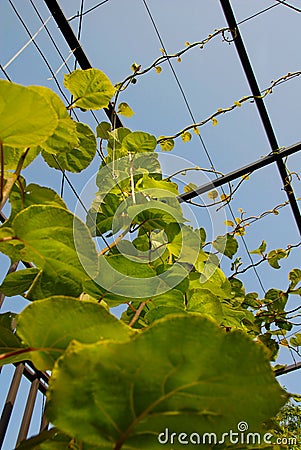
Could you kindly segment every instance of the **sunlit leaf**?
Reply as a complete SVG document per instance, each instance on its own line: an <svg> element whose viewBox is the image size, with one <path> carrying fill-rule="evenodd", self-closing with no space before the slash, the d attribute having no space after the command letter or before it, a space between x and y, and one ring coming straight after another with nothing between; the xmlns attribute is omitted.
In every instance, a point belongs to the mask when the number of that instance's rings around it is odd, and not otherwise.
<svg viewBox="0 0 301 450"><path fill-rule="evenodd" d="M134 114L134 112L128 104L124 102L123 102L119 104L118 107L117 113L124 116L129 118L133 116Z"/></svg>
<svg viewBox="0 0 301 450"><path fill-rule="evenodd" d="M184 131L181 135L181 138L183 142L189 142L192 138L192 136L190 132L186 131L185 133Z"/></svg>
<svg viewBox="0 0 301 450"><path fill-rule="evenodd" d="M287 399L287 395L276 382L264 349L240 332L225 333L211 321L197 314L188 316L168 317L159 321L132 340L124 343L103 342L87 345L74 342L55 366L48 391L47 415L51 422L67 433L82 439L86 442L106 449L127 448L134 450L144 448L161 449L163 444L158 441L158 435L168 429L178 433L184 429L186 433L214 432L220 435L226 430L235 429L242 416L252 430L259 431L264 420L274 415ZM222 352L216 358L216 350L223 348ZM173 448L182 448L178 443ZM249 396L241 395L247 391Z"/></svg>
<svg viewBox="0 0 301 450"><path fill-rule="evenodd" d="M198 187L197 185L193 183L190 183L184 186L184 191L185 193L193 191L197 189Z"/></svg>
<svg viewBox="0 0 301 450"><path fill-rule="evenodd" d="M215 126L219 123L218 122L216 118L214 116L212 119L212 125Z"/></svg>
<svg viewBox="0 0 301 450"><path fill-rule="evenodd" d="M273 250L270 252L269 253L267 259L270 266L276 269L278 269L280 268L279 261L282 259L287 257L287 253L282 249L276 249L278 250Z"/></svg>
<svg viewBox="0 0 301 450"><path fill-rule="evenodd" d="M122 147L128 152L134 153L151 152L155 150L157 143L155 136L151 135L151 134L140 131L136 131L126 135L122 141Z"/></svg>
<svg viewBox="0 0 301 450"><path fill-rule="evenodd" d="M156 66L155 69L157 74L160 74L162 72L162 68L160 66Z"/></svg>
<svg viewBox="0 0 301 450"><path fill-rule="evenodd" d="M266 250L267 244L265 240L263 240L259 247L258 248L258 249L253 250L248 252L251 254L257 254L262 255Z"/></svg>

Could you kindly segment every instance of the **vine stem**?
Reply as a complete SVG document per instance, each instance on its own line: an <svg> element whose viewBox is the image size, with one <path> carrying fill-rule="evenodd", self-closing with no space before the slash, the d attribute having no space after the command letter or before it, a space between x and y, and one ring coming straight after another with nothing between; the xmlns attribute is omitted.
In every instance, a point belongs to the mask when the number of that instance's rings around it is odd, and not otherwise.
<svg viewBox="0 0 301 450"><path fill-rule="evenodd" d="M13 186L18 179L20 175L24 162L29 150L29 148L27 148L21 156L18 162L17 168L10 178L7 181L1 192L2 193L1 197L0 212L1 212L3 207L8 199L10 193ZM2 156L1 158L1 184L2 182L2 175L4 178L4 173L2 170ZM3 155L3 145L2 143L1 152Z"/></svg>

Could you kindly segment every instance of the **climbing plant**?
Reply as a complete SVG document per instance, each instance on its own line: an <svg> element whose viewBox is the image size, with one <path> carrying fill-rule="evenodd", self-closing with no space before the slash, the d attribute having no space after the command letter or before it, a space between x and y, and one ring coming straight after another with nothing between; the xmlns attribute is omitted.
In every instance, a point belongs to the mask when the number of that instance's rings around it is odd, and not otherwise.
<svg viewBox="0 0 301 450"><path fill-rule="evenodd" d="M20 314L7 313L0 315L0 363L5 364L26 360L32 361L37 369L51 372L45 415L55 427L22 444L19 448L52 449L150 449L191 447L196 444L209 448L218 443L221 448L234 444L230 433L256 432L263 436L262 447L273 448L270 420L286 402L289 396L276 381L271 364L277 357L279 335L285 346L301 346L300 333L287 340L284 335L293 327L293 313L285 311L289 295L300 295L301 269L290 271L287 291L270 288L263 299L253 292L247 293L239 276L238 239L247 224L242 212L236 223L226 223L232 230L208 242L204 228L191 226L178 200L179 187L172 177L163 177L158 149L171 150L176 137L156 137L144 131L133 131L124 127L116 129L106 122L99 123L95 132L86 124L75 122L67 112L73 109L94 110L104 108L120 89L120 85L114 87L106 75L98 69L75 70L65 77L65 86L72 95L72 103L66 108L57 94L45 87L26 87L0 80L1 210L9 201L11 213L0 228L0 250L14 262L23 261L27 267L8 274L0 287L6 296L23 295L30 303ZM79 172L87 168L95 155L98 145L103 158L96 178L97 192L84 221L69 210L61 197L49 188L26 182L21 171L40 154L49 166L64 171ZM264 241L253 253L277 269L281 259L288 256L291 248L266 251L268 245ZM221 257L232 261L232 274L227 277L220 267ZM127 103L120 102L118 112L129 117L133 113ZM109 309L124 304L124 312L119 320ZM178 135L188 142L191 136L186 129ZM215 202L217 192L212 190L209 197ZM220 199L224 204L231 200L231 196Z"/></svg>

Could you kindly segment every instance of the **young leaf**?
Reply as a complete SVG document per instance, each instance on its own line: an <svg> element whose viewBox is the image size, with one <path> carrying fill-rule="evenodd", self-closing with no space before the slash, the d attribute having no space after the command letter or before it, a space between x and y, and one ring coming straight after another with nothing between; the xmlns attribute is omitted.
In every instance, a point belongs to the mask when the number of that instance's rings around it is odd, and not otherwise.
<svg viewBox="0 0 301 450"><path fill-rule="evenodd" d="M200 434L207 432L223 433L225 429L235 429L242 416L252 430L260 431L262 422L275 414L286 401L288 396L275 380L263 346L257 344L240 332L225 333L211 321L197 314L163 318L132 340L124 343L102 342L90 345L73 342L53 369L48 392L47 416L51 422L70 435L75 435L89 444L108 449L130 448L134 450L144 448L161 449L163 444L158 441L158 435L166 430L191 433L197 429ZM223 349L217 359L216 349ZM248 396L241 395L247 390Z"/></svg>
<svg viewBox="0 0 301 450"><path fill-rule="evenodd" d="M279 261L280 260L287 257L287 253L282 249L278 249L276 250L272 250L268 255L268 262L272 268L278 269L280 268Z"/></svg>
<svg viewBox="0 0 301 450"><path fill-rule="evenodd" d="M162 72L162 68L160 66L156 66L155 69L157 74L160 74Z"/></svg>
<svg viewBox="0 0 301 450"><path fill-rule="evenodd" d="M163 151L171 151L174 147L174 140L172 139L165 139L165 137L163 136L159 136L158 140L163 139L165 140L160 141L160 146Z"/></svg>
<svg viewBox="0 0 301 450"><path fill-rule="evenodd" d="M186 131L187 132L183 132L181 135L181 138L183 142L189 142L191 140L192 136L190 132Z"/></svg>
<svg viewBox="0 0 301 450"><path fill-rule="evenodd" d="M69 74L65 75L64 80L64 85L71 93L74 98L72 105L72 107L76 107L88 110L96 110L104 108L108 106L109 102L115 93L115 89L108 77L101 71L98 69L93 68L89 69L83 70L78 69Z"/></svg>
<svg viewBox="0 0 301 450"><path fill-rule="evenodd" d="M133 116L134 114L134 112L127 103L123 102L118 105L118 109L117 113L124 116L129 118Z"/></svg>
<svg viewBox="0 0 301 450"><path fill-rule="evenodd" d="M216 117L212 118L212 124L213 126L217 126L218 122L216 118L214 118Z"/></svg>
<svg viewBox="0 0 301 450"><path fill-rule="evenodd" d="M189 183L189 184L184 186L184 190L185 194L187 192L195 191L193 190L197 189L198 186L197 185L193 183Z"/></svg>
<svg viewBox="0 0 301 450"><path fill-rule="evenodd" d="M141 65L140 65L135 62L131 65L131 70L135 73L141 69Z"/></svg>
<svg viewBox="0 0 301 450"><path fill-rule="evenodd" d="M42 350L33 351L30 358L39 370L51 369L55 361L63 352L73 339L83 343L93 343L104 339L119 340L123 341L128 339L133 334L133 330L121 322L98 303L86 301L81 301L75 298L57 296L34 302L30 304L21 312L17 318L17 334L21 339L25 346Z"/></svg>
<svg viewBox="0 0 301 450"><path fill-rule="evenodd" d="M218 192L217 190L213 190L207 193L208 197L212 200L216 200L214 199L218 198Z"/></svg>
<svg viewBox="0 0 301 450"><path fill-rule="evenodd" d="M296 269L292 269L289 273L289 275L288 277L291 283L289 289L292 290L297 286L300 281L301 283L301 270L297 268L294 268Z"/></svg>

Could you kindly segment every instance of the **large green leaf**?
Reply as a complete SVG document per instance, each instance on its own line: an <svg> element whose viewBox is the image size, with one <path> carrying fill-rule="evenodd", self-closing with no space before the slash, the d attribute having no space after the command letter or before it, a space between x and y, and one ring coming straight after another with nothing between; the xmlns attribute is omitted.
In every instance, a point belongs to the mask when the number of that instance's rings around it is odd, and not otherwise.
<svg viewBox="0 0 301 450"><path fill-rule="evenodd" d="M78 69L69 74L64 76L64 86L70 91L74 98L72 105L74 107L78 107L86 110L90 109L95 110L101 109L107 107L115 92L115 89L108 77L101 71L98 69L92 68L90 69L82 70Z"/></svg>
<svg viewBox="0 0 301 450"><path fill-rule="evenodd" d="M159 321L132 340L124 343L100 342L88 346L74 341L55 365L49 387L47 413L49 420L65 432L103 449L161 449L162 445L158 440L159 433L165 433L167 428L170 433L217 433L219 437L227 430L237 430L237 424L243 420L247 422L251 431L260 431L262 422L275 415L288 397L275 380L264 347L253 342L244 334L239 332L225 333L211 321L199 315L169 317ZM181 449L181 445L176 441L167 448Z"/></svg>
<svg viewBox="0 0 301 450"><path fill-rule="evenodd" d="M42 144L52 135L58 124L58 118L53 108L39 89L35 90L4 80L0 80L0 140L5 144L14 147L30 147Z"/></svg>
<svg viewBox="0 0 301 450"><path fill-rule="evenodd" d="M96 151L96 138L94 134L89 126L79 122L75 122L76 128L74 134L78 139L78 144L74 146L71 150L65 153L61 153L57 155L55 160L51 155L46 152L42 153L43 157L49 166L59 170L65 170L78 173L87 168L93 159L95 155Z"/></svg>
<svg viewBox="0 0 301 450"><path fill-rule="evenodd" d="M41 299L52 295L65 294L77 297L82 291L82 281L87 278L87 272L93 277L97 272L98 257L94 243L86 226L70 212L62 208L54 206L33 205L18 213L12 222L14 240L0 244L2 251L10 256L15 254L21 259L35 264L40 271L27 295L28 299ZM12 242L18 244L18 254L16 254L16 248L12 246Z"/></svg>
<svg viewBox="0 0 301 450"><path fill-rule="evenodd" d="M40 86L32 86L31 89L36 92L41 94L49 102L57 117L57 126L52 135L44 142L39 145L46 152L53 154L58 154L68 152L78 144L78 140L76 130L76 125L69 115L63 102L57 94L48 88Z"/></svg>
<svg viewBox="0 0 301 450"><path fill-rule="evenodd" d="M95 302L83 301L74 298L66 297L52 297L29 304L17 318L17 335L21 338L23 345L38 350L31 353L31 358L37 368L43 370L52 368L54 362L63 352L74 338L83 343L92 343L101 339L122 340L127 340L134 332L133 330L121 322L114 316L109 313L103 306Z"/></svg>

